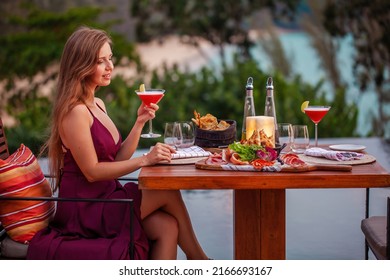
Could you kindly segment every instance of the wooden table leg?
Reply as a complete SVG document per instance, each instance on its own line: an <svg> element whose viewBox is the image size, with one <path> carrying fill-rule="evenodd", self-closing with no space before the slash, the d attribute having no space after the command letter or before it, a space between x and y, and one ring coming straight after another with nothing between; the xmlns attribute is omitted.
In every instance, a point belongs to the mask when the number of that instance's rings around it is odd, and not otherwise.
<svg viewBox="0 0 390 280"><path fill-rule="evenodd" d="M234 249L235 259L240 260L271 259L269 260L285 259L286 234L285 219L285 189L278 190L234 190Z"/></svg>

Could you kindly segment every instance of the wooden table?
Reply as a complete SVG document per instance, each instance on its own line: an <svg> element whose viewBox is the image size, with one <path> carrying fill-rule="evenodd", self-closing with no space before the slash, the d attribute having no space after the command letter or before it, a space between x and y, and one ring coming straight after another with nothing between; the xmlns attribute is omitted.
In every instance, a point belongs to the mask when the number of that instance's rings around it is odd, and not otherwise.
<svg viewBox="0 0 390 280"><path fill-rule="evenodd" d="M235 259L285 259L286 253L285 203L286 189L366 188L390 187L390 175L378 162L368 164L353 166L352 171L347 172L333 171L315 171L300 173L243 172L233 171L220 171L196 169L194 165L160 165L142 168L139 177L139 185L141 189L170 190L193 189L234 189L234 253Z"/></svg>

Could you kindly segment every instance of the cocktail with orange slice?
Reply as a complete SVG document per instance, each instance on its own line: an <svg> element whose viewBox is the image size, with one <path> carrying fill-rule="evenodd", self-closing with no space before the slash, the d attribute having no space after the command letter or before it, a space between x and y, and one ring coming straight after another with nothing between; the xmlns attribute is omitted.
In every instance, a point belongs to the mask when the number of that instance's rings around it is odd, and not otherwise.
<svg viewBox="0 0 390 280"><path fill-rule="evenodd" d="M301 107L301 111L305 113L313 122L315 125L315 145L317 148L318 144L318 124L328 112L330 110L331 106L315 106L309 105L309 101L306 101L302 103Z"/></svg>

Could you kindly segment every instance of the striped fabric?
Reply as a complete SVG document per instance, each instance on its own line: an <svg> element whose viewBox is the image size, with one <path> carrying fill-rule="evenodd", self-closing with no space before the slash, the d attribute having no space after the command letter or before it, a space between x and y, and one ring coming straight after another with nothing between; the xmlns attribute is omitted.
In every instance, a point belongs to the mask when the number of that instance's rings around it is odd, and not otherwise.
<svg viewBox="0 0 390 280"><path fill-rule="evenodd" d="M33 197L37 196L48 197L52 196L52 192L49 183L44 176L36 158L33 154L30 149L22 144L19 149L5 160L0 160L0 196L26 197L25 196ZM47 226L49 221L55 210L54 202L30 201L0 201L0 221L9 236L15 241L23 243L28 243L32 238L36 232Z"/></svg>
<svg viewBox="0 0 390 280"><path fill-rule="evenodd" d="M191 147L180 149L177 150L175 154L174 152L171 156L172 156L172 159L186 158L201 157L206 157L212 154L211 153L211 152L206 151L200 147L198 146L191 146Z"/></svg>

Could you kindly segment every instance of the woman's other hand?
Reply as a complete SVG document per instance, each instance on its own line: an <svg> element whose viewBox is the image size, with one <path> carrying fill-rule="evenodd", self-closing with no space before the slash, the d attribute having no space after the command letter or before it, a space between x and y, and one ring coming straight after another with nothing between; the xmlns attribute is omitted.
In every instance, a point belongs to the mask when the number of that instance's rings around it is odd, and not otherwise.
<svg viewBox="0 0 390 280"><path fill-rule="evenodd" d="M149 165L153 165L159 162L165 161L170 163L171 159L171 154L176 152L174 148L166 144L162 143L157 143L152 149L146 156L148 166Z"/></svg>

